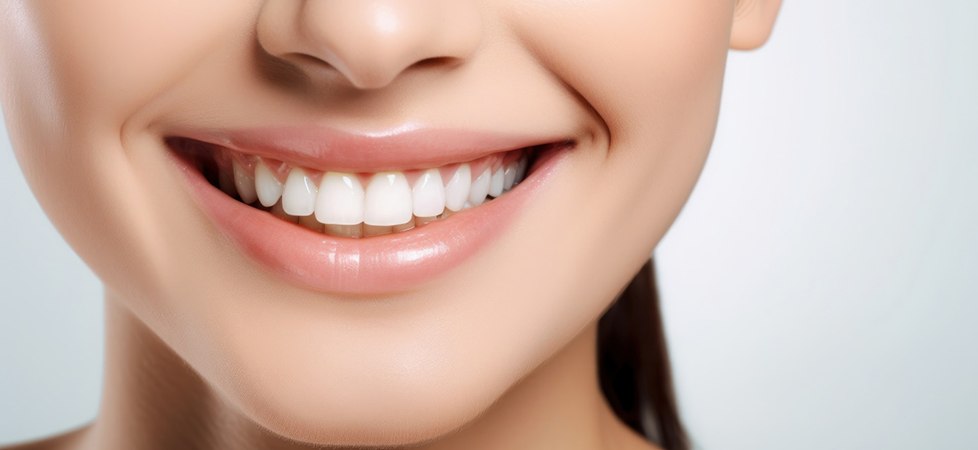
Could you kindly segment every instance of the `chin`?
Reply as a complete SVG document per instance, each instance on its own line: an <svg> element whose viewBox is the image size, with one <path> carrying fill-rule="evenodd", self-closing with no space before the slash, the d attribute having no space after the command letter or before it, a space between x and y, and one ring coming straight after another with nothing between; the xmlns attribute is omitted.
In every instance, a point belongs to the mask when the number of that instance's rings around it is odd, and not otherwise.
<svg viewBox="0 0 978 450"><path fill-rule="evenodd" d="M375 367L367 364L342 371L330 371L309 359L288 365L278 361L264 361L260 363L275 366L265 369L253 368L221 381L218 389L225 387L231 390L222 397L235 403L236 409L252 422L286 439L318 445L339 446L404 446L435 440L461 428L481 414L504 393L508 377L498 373L463 374L453 365L429 364L406 375L404 367Z"/></svg>
<svg viewBox="0 0 978 450"><path fill-rule="evenodd" d="M180 304L210 305L212 313L194 312L175 313L176 328L156 321L154 315L136 314L192 370L210 397L242 419L284 439L324 446L403 446L438 440L471 423L485 412L555 349L539 345L520 346L493 327L476 329L464 318L430 314L430 308L416 315L405 312L390 318L359 314L334 308L337 302L349 305L362 314L363 303L296 299L259 292L251 296L223 297L192 297L195 301ZM404 308L418 299L399 299Z"/></svg>
<svg viewBox="0 0 978 450"><path fill-rule="evenodd" d="M382 447L415 445L436 440L457 430L476 417L482 409L478 406L461 404L433 407L422 405L415 409L391 411L383 405L347 405L338 411L334 409L321 407L311 411L304 406L274 404L266 404L248 415L250 419L260 426L285 439L321 446L362 447Z"/></svg>

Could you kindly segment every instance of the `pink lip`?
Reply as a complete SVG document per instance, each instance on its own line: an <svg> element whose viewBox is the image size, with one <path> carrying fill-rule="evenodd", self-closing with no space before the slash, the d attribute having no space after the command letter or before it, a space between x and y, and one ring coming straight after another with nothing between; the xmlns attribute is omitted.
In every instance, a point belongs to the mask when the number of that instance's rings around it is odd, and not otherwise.
<svg viewBox="0 0 978 450"><path fill-rule="evenodd" d="M216 226L261 266L291 282L322 292L362 295L383 294L401 292L415 288L458 266L498 237L532 198L546 186L571 145L549 149L540 154L528 178L504 195L477 207L462 211L450 217L406 232L360 239L340 238L318 233L284 221L233 199L208 183L202 174L173 152L167 152L189 182L191 194Z"/></svg>
<svg viewBox="0 0 978 450"><path fill-rule="evenodd" d="M327 127L305 127L293 126L222 130L193 129L176 131L176 135L226 147L236 151L288 162L292 164L311 169L353 172L375 172L387 170L423 169L470 161L495 153L564 141L567 137L555 136L526 136L458 130L418 129L404 129L372 134L356 134Z"/></svg>

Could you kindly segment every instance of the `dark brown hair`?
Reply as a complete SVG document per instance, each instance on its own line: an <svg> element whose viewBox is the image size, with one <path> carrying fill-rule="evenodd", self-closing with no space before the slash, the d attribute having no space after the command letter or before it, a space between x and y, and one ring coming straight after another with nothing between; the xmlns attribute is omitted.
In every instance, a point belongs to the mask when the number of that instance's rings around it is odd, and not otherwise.
<svg viewBox="0 0 978 450"><path fill-rule="evenodd" d="M600 319L598 331L598 366L601 389L615 413L631 428L667 450L689 450L689 440L680 419L673 388L672 377L661 314L653 264L650 259L640 270Z"/></svg>

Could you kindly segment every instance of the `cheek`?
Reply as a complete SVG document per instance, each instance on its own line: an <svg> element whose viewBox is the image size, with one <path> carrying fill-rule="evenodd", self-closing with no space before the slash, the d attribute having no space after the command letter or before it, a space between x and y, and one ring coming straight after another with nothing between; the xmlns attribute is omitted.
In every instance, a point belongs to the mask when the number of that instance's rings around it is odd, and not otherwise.
<svg viewBox="0 0 978 450"><path fill-rule="evenodd" d="M190 71L203 59L211 56L215 47L226 43L230 36L247 35L253 31L241 25L252 24L257 9L243 2L228 0L217 0L205 2L121 2L110 0L69 0L60 2L57 8L40 8L41 3L31 2L23 10L23 21L36 32L34 56L44 62L43 73L56 74L47 88L54 94L57 107L71 119L82 120L101 119L118 125L168 86Z"/></svg>
<svg viewBox="0 0 978 450"><path fill-rule="evenodd" d="M524 43L559 78L577 92L603 124L603 144L592 150L589 172L581 171L582 185L590 188L577 191L575 200L587 214L580 217L576 232L593 245L581 249L581 261L598 261L621 269L615 273L632 273L621 266L638 268L681 210L700 172L714 135L730 33L733 1L595 1L569 2L554 0L520 4L512 18Z"/></svg>
<svg viewBox="0 0 978 450"><path fill-rule="evenodd" d="M221 42L251 31L241 26L254 23L255 7L237 0L162 2L120 2L112 0L63 0L54 7L45 2L22 1L5 4L0 19L0 48L4 56L0 62L4 109L17 158L34 193L57 228L80 255L105 280L118 289L142 283L136 279L152 277L149 270L125 270L145 266L146 255L153 253L149 209L140 192L142 184L133 156L136 151L123 143L129 126L166 87L187 74Z"/></svg>
<svg viewBox="0 0 978 450"><path fill-rule="evenodd" d="M676 128L688 125L704 129L702 115L715 115L730 34L731 2L703 1L672 2L650 1L587 1L566 5L560 0L534 2L519 8L513 18L525 43L560 78L581 95L605 124L612 146L648 146L650 136L660 141L669 136L681 136L692 130Z"/></svg>

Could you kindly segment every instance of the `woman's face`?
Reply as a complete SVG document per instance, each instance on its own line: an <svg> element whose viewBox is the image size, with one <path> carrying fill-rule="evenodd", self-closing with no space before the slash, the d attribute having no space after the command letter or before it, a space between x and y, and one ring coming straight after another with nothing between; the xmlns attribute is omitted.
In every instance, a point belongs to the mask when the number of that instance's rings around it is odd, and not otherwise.
<svg viewBox="0 0 978 450"><path fill-rule="evenodd" d="M120 2L113 0L68 0L4 2L0 30L2 101L17 157L34 192L58 229L105 283L110 299L119 300L225 397L260 425L298 440L335 443L405 443L437 436L465 424L597 318L646 259L686 200L711 145L736 1L401 0ZM520 170L518 156L531 157L525 180L499 195ZM500 197L481 204L487 186Z"/></svg>

